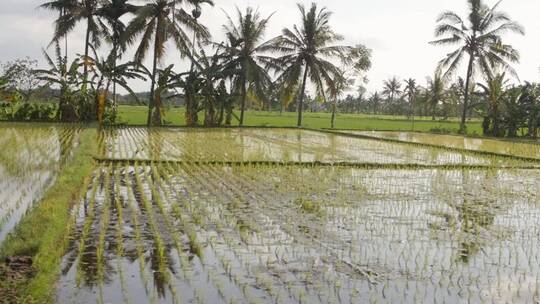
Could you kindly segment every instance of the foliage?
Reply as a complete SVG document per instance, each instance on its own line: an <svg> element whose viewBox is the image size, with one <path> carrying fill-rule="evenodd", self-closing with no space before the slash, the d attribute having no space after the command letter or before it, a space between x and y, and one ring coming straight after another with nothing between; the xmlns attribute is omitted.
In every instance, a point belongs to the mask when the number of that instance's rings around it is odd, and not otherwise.
<svg viewBox="0 0 540 304"><path fill-rule="evenodd" d="M3 85L8 89L12 91L17 91L22 97L23 101L28 101L32 96L42 85L42 81L36 77L32 71L37 67L37 60L30 59L28 56L24 58L15 60L2 64L2 68L4 83Z"/></svg>
<svg viewBox="0 0 540 304"><path fill-rule="evenodd" d="M438 24L435 30L435 35L441 39L430 42L435 45L452 46L459 44L459 48L449 54L439 62L439 69L444 72L444 77L449 77L455 73L464 59L468 56L467 75L466 73L463 112L461 120L461 128L464 132L469 101L470 87L474 75L479 73L483 75L492 75L494 69L500 68L506 70L515 75L515 72L509 64L519 62L519 53L510 45L503 43L502 35L508 32L524 34L524 28L516 22L511 20L506 13L498 11L499 1L491 8L484 4L482 0L468 0L469 14L467 19L462 19L457 13L450 11L443 12L437 20Z"/></svg>

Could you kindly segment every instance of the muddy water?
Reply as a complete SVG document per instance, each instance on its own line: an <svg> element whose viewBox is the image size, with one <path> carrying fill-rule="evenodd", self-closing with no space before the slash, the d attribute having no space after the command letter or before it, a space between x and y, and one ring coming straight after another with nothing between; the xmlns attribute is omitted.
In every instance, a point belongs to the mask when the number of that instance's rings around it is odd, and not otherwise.
<svg viewBox="0 0 540 304"><path fill-rule="evenodd" d="M386 170L277 168L261 166L236 168L182 164L132 165L118 163L100 167L95 173L93 186L74 212L77 228L72 235L70 249L63 262L57 302L64 303L356 303L489 302L531 303L540 300L540 237L540 175L539 171L485 170Z"/></svg>
<svg viewBox="0 0 540 304"><path fill-rule="evenodd" d="M37 125L29 126L17 124L0 123L0 145L3 149L0 153L0 244L12 230L31 207L40 200L47 189L53 184L62 164L68 159L77 136L77 129L70 127Z"/></svg>

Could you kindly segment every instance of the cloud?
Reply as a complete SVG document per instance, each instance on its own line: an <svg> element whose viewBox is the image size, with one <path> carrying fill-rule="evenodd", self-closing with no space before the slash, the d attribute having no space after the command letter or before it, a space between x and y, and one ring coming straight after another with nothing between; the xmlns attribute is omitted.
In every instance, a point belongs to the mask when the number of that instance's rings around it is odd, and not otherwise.
<svg viewBox="0 0 540 304"><path fill-rule="evenodd" d="M369 80L368 89L372 91L379 89L384 79L393 76L404 78L414 77L423 83L426 76L432 75L435 65L450 50L427 45L432 39L436 16L442 11L452 9L464 15L466 8L466 0L414 0L406 1L386 0L370 1L348 0L315 0L319 6L326 6L333 13L331 24L336 31L344 35L346 44L364 44L373 50L373 67L368 74ZM28 56L42 60L41 49L47 46L51 38L55 13L36 8L44 1L41 0L0 0L0 62L20 57ZM205 7L201 20L211 31L216 41L224 40L222 26L226 21L225 10L234 19L237 7L243 11L248 4L258 8L262 16L267 16L273 13L266 37L271 38L279 34L284 27L290 27L299 22L299 13L296 5L297 1L309 6L312 0L218 0L213 8ZM522 80L538 81L540 58L540 19L536 16L540 9L540 0L513 0L509 2L503 2L501 8L527 28L527 37L508 36L508 41L521 51L522 57L521 63L515 66ZM81 25L69 36L71 57L83 51L84 27ZM187 69L190 63L180 60L180 56L171 45L168 49L166 64L175 63L178 69ZM135 90L146 90L148 85L137 81ZM125 58L130 57L134 50L131 50ZM485 0L490 4L495 1Z"/></svg>

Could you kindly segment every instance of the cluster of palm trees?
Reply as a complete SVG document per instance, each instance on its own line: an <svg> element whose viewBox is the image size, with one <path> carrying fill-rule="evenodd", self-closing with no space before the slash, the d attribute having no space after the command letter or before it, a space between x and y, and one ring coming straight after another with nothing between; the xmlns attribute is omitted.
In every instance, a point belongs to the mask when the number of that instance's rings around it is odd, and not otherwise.
<svg viewBox="0 0 540 304"><path fill-rule="evenodd" d="M524 34L524 28L512 19L505 13L498 10L500 1L490 8L480 0L467 0L469 7L469 15L465 18L460 17L457 13L449 11L443 12L437 20L435 34L438 39L430 43L434 45L457 46L457 48L440 61L433 77L429 78L426 87L420 87L414 79L400 80L395 77L384 82L382 93L376 92L369 98L365 98L365 90L361 90L357 99L349 95L342 104L345 108L374 113L404 114L414 119L415 115L449 118L448 116L461 116L460 131L466 132L466 118L474 113L484 118L483 124L484 134L495 136L516 136L518 128L526 129L529 136L536 137L540 113L540 91L537 85L528 83L518 86L510 86L506 77L510 75L517 78L517 74L510 64L519 62L519 53L510 45L504 43L502 35L508 33ZM464 61L467 63L465 76L452 83L449 79L455 75Z"/></svg>
<svg viewBox="0 0 540 304"><path fill-rule="evenodd" d="M283 30L281 35L265 41L265 33L271 16L263 17L254 9L249 7L243 12L237 9L236 19L227 15L228 21L224 26L226 41L218 43L212 41L208 29L198 21L204 7L213 5L212 0L149 0L142 4L131 3L127 0L55 0L45 3L41 7L57 11L59 15L52 44L56 46L56 61L46 54L51 69L37 71L41 79L58 85L61 89L59 119L70 121L81 119L116 117L116 85L122 86L129 92L133 92L128 85L129 80L135 78L150 79L151 87L148 102L148 125L160 125L163 120L165 99L180 96L184 99L186 122L188 126L198 125L198 114L204 110L204 124L209 127L231 122L235 104L240 106L239 124L244 125L247 100L269 103L271 97L297 102L298 126L302 125L303 100L310 84L322 99L337 100L350 82L349 77L370 68L370 51L363 46L340 46L343 37L333 31L329 24L331 13L325 8L320 8L314 3L310 6L298 5L301 17L300 24ZM83 23L86 29L84 53L68 64L68 36L78 23ZM163 65L168 43L172 43L184 59L191 61L191 70L180 73L175 72L174 65ZM99 51L103 41L110 43L112 51L104 58L100 58ZM134 58L118 63L130 48L136 48ZM142 64L150 55L153 62L148 69ZM60 42L64 42L65 56L61 54ZM109 98L111 89L113 98Z"/></svg>

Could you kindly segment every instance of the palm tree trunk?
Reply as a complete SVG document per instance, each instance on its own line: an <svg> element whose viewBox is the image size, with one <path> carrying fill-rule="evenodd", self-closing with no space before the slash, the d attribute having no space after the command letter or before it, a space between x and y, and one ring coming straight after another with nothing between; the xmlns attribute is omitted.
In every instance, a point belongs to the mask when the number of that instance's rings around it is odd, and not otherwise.
<svg viewBox="0 0 540 304"><path fill-rule="evenodd" d="M332 105L332 109L331 124L331 128L334 129L335 125L336 106L336 101L338 100L334 99Z"/></svg>
<svg viewBox="0 0 540 304"><path fill-rule="evenodd" d="M87 25L85 41L85 45L84 62L83 79L84 83L83 84L83 90L85 91L87 86L88 70L88 61L87 63L89 53L90 35L90 18L88 18L87 21Z"/></svg>
<svg viewBox="0 0 540 304"><path fill-rule="evenodd" d="M305 95L305 92L307 79L309 67L306 64L306 67L304 73L302 86L300 100L299 98L298 105L298 119L297 126L300 127L302 126L302 119L303 107L303 103Z"/></svg>
<svg viewBox="0 0 540 304"><path fill-rule="evenodd" d="M152 73L151 86L149 102L149 107L147 119L147 125L150 126L152 125L152 116L154 107L155 95L154 97L156 79L157 65L158 54L157 56L159 40L158 36L159 34L159 28L160 24L158 20L156 27L155 39L154 44L154 53ZM159 116L160 120L161 120L160 114ZM160 110L159 108L158 111Z"/></svg>
<svg viewBox="0 0 540 304"><path fill-rule="evenodd" d="M242 79L242 85L241 92L242 96L241 105L240 122L239 125L242 126L243 126L244 122L244 117L245 107L247 96L246 83L246 79L245 74Z"/></svg>
<svg viewBox="0 0 540 304"><path fill-rule="evenodd" d="M468 110L469 98L469 91L470 83L472 75L472 71L474 62L474 54L470 53L470 57L468 65L466 80L464 96L463 110L461 120L459 133L465 133L466 129L466 119Z"/></svg>

